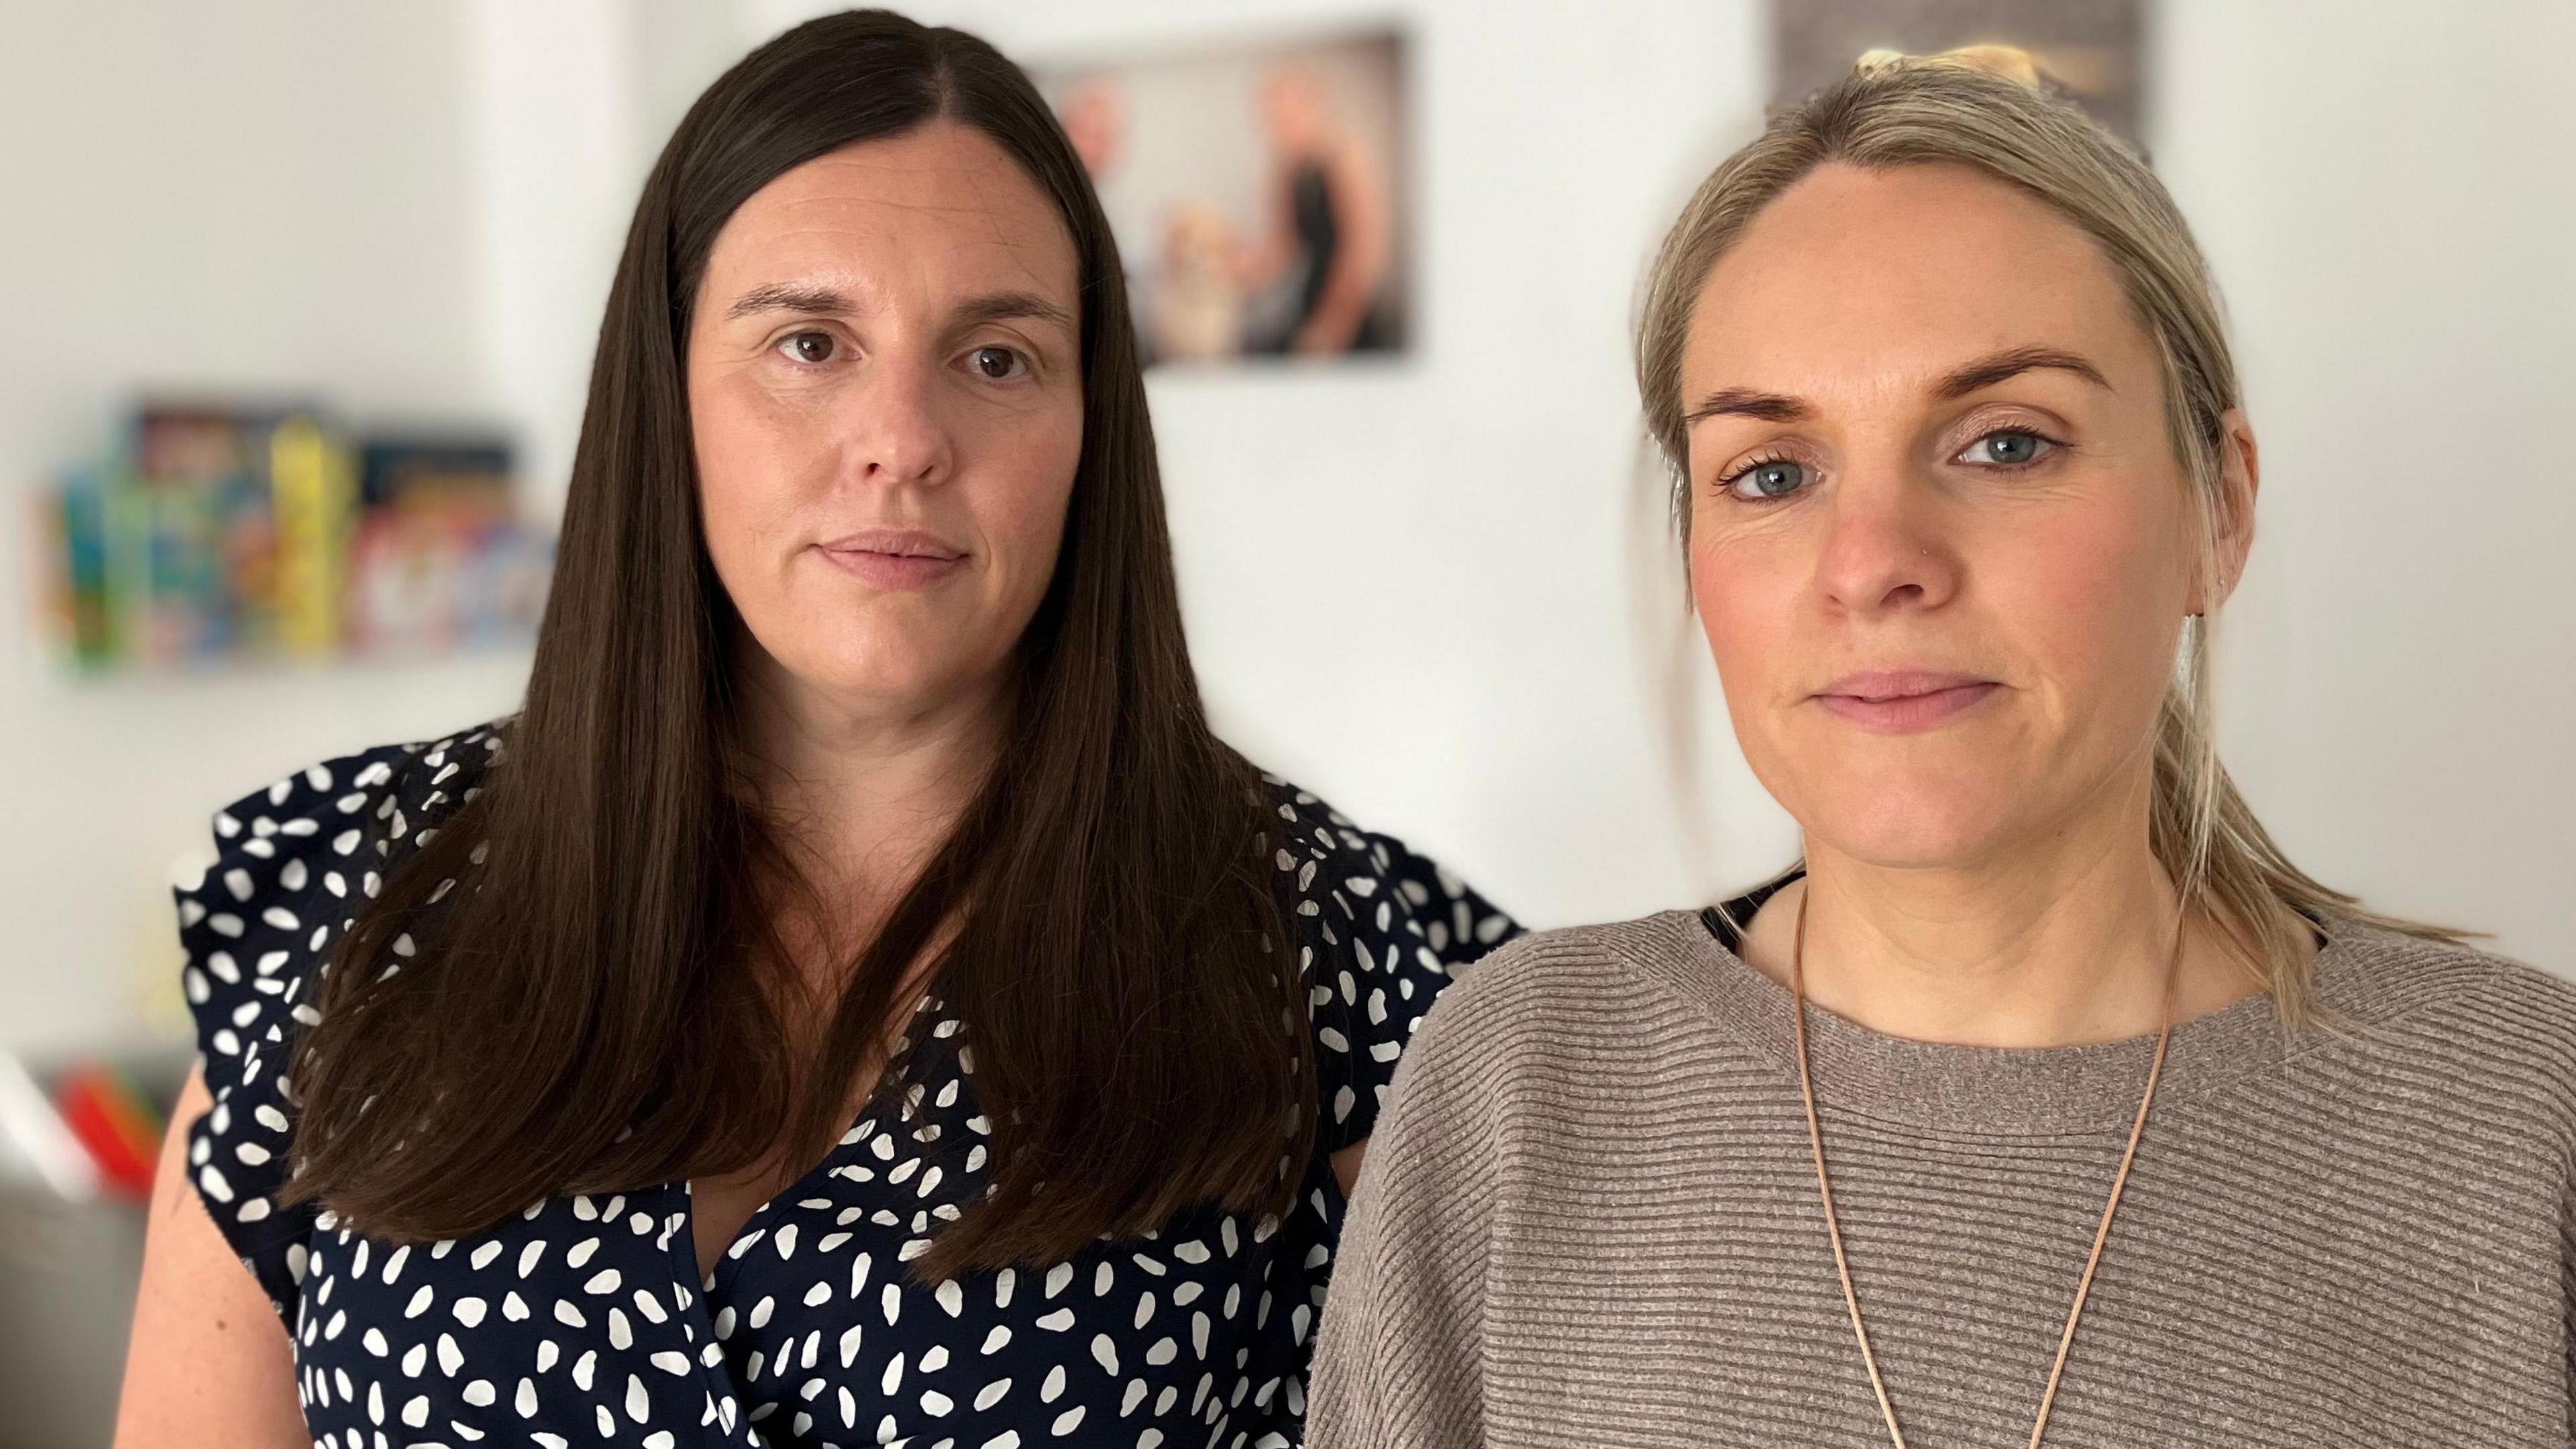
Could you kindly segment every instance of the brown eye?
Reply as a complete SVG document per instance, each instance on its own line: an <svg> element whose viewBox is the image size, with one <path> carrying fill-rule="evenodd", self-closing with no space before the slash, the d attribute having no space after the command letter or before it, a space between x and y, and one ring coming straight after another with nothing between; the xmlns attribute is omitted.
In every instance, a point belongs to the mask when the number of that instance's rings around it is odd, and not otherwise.
<svg viewBox="0 0 2576 1449"><path fill-rule="evenodd" d="M830 333L818 331L806 331L793 334L782 343L783 348L792 359L809 364L819 364L829 361L837 353L837 343Z"/></svg>
<svg viewBox="0 0 2576 1449"><path fill-rule="evenodd" d="M979 375L991 380L1006 380L1020 374L1026 368L1021 355L1011 348L996 346L987 346L975 349L969 356L970 365Z"/></svg>

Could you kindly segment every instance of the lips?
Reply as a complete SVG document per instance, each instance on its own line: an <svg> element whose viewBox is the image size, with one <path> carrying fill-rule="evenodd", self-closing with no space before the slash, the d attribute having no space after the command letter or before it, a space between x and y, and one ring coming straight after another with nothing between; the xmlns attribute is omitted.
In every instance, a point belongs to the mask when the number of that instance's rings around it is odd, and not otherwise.
<svg viewBox="0 0 2576 1449"><path fill-rule="evenodd" d="M1873 733L1908 734L1933 729L1971 709L2002 688L1996 681L1963 674L1918 670L1864 671L1844 676L1818 690L1812 697L1828 713Z"/></svg>
<svg viewBox="0 0 2576 1449"><path fill-rule="evenodd" d="M881 590L897 591L927 588L961 571L968 557L965 550L927 531L908 529L867 529L814 545L817 553L828 564Z"/></svg>
<svg viewBox="0 0 2576 1449"><path fill-rule="evenodd" d="M965 551L926 531L914 529L880 529L860 531L816 545L827 552L864 552L896 557L913 557L952 561L964 557Z"/></svg>

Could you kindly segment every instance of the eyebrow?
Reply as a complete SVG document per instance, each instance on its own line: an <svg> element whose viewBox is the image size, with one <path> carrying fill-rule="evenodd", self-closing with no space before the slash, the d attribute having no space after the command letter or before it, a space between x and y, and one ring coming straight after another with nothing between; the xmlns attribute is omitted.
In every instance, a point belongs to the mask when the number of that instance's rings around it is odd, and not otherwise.
<svg viewBox="0 0 2576 1449"><path fill-rule="evenodd" d="M846 293L824 285L781 283L761 285L746 292L727 309L728 320L766 311L784 311L806 315L847 316L861 310L855 300ZM955 309L951 320L955 325L969 327L988 322L1025 319L1056 325L1069 333L1076 331L1075 319L1066 309L1042 297L1026 292L999 292L970 298Z"/></svg>
<svg viewBox="0 0 2576 1449"><path fill-rule="evenodd" d="M1933 387L1936 397L1953 401L2032 370L2052 369L2070 372L2110 391L2110 385L2097 367L2076 353L2032 345L2000 352L1967 364L1944 375ZM1796 397L1744 388L1726 388L1710 393L1682 418L1685 428L1712 416L1743 416L1773 422L1802 422L1815 416L1813 406Z"/></svg>
<svg viewBox="0 0 2576 1449"><path fill-rule="evenodd" d="M2083 357L2067 351L2039 346L2030 346L2004 351L1968 364L1949 373L1935 387L1936 396L1953 401L2031 370L2051 369L2070 372L2109 392L2112 388L2100 371Z"/></svg>
<svg viewBox="0 0 2576 1449"><path fill-rule="evenodd" d="M1777 422L1796 422L1811 418L1814 410L1806 403L1794 397L1743 388L1725 388L1709 394L1684 416L1685 428L1713 416L1736 415Z"/></svg>
<svg viewBox="0 0 2576 1449"><path fill-rule="evenodd" d="M727 311L727 319L736 319L764 311L781 310L816 315L840 315L857 311L855 305L846 294L827 286L787 283L774 283L755 287L738 298Z"/></svg>
<svg viewBox="0 0 2576 1449"><path fill-rule="evenodd" d="M958 326L971 326L988 322L1026 319L1055 326L1070 334L1078 332L1076 319L1067 309L1042 297L1026 292L1003 292L971 298L954 310L952 321Z"/></svg>

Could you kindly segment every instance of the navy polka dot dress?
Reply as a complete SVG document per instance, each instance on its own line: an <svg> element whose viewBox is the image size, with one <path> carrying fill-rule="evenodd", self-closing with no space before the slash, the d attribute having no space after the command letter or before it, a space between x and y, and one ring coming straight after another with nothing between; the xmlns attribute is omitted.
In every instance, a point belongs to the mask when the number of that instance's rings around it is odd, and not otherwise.
<svg viewBox="0 0 2576 1449"><path fill-rule="evenodd" d="M217 864L178 897L186 976L213 1106L191 1131L189 1170L206 1209L268 1293L290 1332L304 1416L318 1443L351 1449L415 1445L910 1446L914 1449L1005 1449L1009 1446L1277 1446L1301 1440L1306 1364L1344 1207L1326 1155L1366 1137L1406 1039L1451 971L1518 930L1478 896L1394 840L1362 832L1308 794L1274 783L1283 832L1278 881L1309 982L1319 1081L1319 1138L1295 1208L1282 1217L1190 1211L1143 1240L1099 1242L1071 1262L921 1284L906 1267L981 1189L988 1125L975 1104L972 1031L931 996L913 1014L908 1081L867 1108L821 1164L757 1211L706 1278L698 1274L684 1183L544 1201L474 1237L409 1246L368 1238L309 1206L277 1207L294 1119L283 1081L319 967L390 859L461 804L502 742L488 726L427 746L387 747L308 768L216 815Z"/></svg>

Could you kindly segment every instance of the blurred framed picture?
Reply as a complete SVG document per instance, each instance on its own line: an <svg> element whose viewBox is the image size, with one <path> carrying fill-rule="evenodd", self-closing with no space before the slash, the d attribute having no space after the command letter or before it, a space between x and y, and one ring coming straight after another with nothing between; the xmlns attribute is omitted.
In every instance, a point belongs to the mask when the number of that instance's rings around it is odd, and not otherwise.
<svg viewBox="0 0 2576 1449"><path fill-rule="evenodd" d="M1262 357L1341 358L1402 352L1409 334L1405 41L1399 31L1372 30L1040 70L1036 77L1088 167L1120 245L1144 360L1152 364L1224 364Z"/></svg>
<svg viewBox="0 0 2576 1449"><path fill-rule="evenodd" d="M2146 0L1772 0L1772 105L1790 105L1847 73L1862 54L1877 47L1920 55L1978 44L2007 44L2030 52L2043 74L2132 145L2140 144L2145 77L2142 72Z"/></svg>

